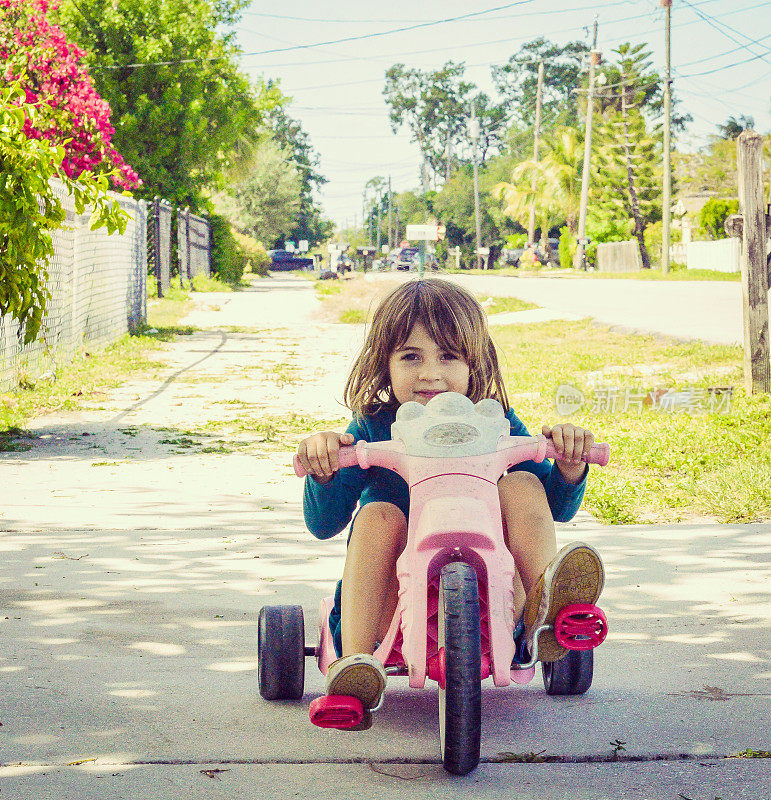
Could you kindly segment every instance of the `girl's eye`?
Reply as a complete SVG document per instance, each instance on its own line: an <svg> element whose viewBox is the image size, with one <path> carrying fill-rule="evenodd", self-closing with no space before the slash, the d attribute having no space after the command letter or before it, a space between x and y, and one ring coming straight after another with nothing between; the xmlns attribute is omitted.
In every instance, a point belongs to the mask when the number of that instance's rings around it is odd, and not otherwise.
<svg viewBox="0 0 771 800"><path fill-rule="evenodd" d="M411 361L416 359L417 355L414 353L407 353L403 355L402 354L401 360L406 361Z"/></svg>
<svg viewBox="0 0 771 800"><path fill-rule="evenodd" d="M444 353L442 357L446 360L456 360L460 357L457 354L448 352Z"/></svg>

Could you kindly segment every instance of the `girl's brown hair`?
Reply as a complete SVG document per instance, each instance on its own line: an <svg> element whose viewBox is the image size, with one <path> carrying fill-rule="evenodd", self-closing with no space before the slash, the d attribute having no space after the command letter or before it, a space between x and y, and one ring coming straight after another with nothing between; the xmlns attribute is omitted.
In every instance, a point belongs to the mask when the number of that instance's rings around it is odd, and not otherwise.
<svg viewBox="0 0 771 800"><path fill-rule="evenodd" d="M415 324L420 322L434 341L443 348L462 356L470 367L469 398L474 402L487 398L497 399L508 410L508 401L495 347L490 337L485 314L481 306L471 294L457 285L441 279L428 278L404 283L386 296L376 310L363 348L356 361L346 384L344 398L347 405L355 414L371 416L384 407L396 408L398 404L392 390L388 368L390 356L407 340Z"/></svg>

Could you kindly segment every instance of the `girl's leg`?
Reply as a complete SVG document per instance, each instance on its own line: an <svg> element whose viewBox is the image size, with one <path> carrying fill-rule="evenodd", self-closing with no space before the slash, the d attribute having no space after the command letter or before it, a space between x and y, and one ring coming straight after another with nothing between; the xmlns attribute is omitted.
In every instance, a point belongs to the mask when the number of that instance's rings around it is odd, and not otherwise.
<svg viewBox="0 0 771 800"><path fill-rule="evenodd" d="M514 557L518 578L515 582L515 620L520 617L524 608L526 595L534 586L556 553L556 537L554 523L543 486L539 478L531 473L522 471L510 473L502 477L498 483L500 501L508 548Z"/></svg>
<svg viewBox="0 0 771 800"><path fill-rule="evenodd" d="M524 591L515 586L515 620L524 612L525 640L532 653L535 633L543 624L552 625L561 608L576 603L596 603L604 583L604 570L598 553L588 545L578 542L567 545L557 554L555 529L545 492L539 479L531 473L516 472L504 476L499 482L499 493L507 534L507 544L514 558ZM568 651L558 643L553 630L547 630L538 636L538 656L541 661L551 662L563 657Z"/></svg>
<svg viewBox="0 0 771 800"><path fill-rule="evenodd" d="M407 535L407 523L403 512L395 505L385 502L374 502L364 506L356 516L348 546L342 583L341 614L343 655L373 653L377 642L387 630L396 607L397 596L396 561L406 545Z"/></svg>

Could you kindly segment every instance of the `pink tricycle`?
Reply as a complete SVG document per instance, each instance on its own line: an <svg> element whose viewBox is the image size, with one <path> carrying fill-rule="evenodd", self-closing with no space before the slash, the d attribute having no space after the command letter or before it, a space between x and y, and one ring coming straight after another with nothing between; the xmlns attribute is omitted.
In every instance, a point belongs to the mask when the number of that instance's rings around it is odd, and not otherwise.
<svg viewBox="0 0 771 800"><path fill-rule="evenodd" d="M539 634L553 627L547 624L536 632L529 663L515 663L513 579L516 565L504 541L497 481L514 464L556 456L552 443L544 437L512 437L500 403L490 398L474 404L464 395L446 392L424 405L407 401L398 410L390 442L364 443L340 449L340 466L384 467L399 473L410 486L410 510L407 545L397 562L400 601L387 634L375 653L390 676L408 676L410 688L423 688L427 677L438 684L440 749L445 770L464 775L477 767L480 753L481 721L481 681L491 676L496 687L527 683L534 678ZM332 598L325 598L320 605L320 641L317 647L306 647L301 606L262 607L259 618L259 689L265 700L302 698L305 656L314 656L323 675L336 656L329 624ZM605 638L608 624L602 611L594 605L572 605L562 610L553 625L558 642L571 652L558 662L541 664L548 694L570 695L583 694L592 683L593 651ZM311 721L323 727L350 728L360 723L364 709L357 697L323 696L311 702ZM585 461L605 466L609 457L608 444L594 444Z"/></svg>

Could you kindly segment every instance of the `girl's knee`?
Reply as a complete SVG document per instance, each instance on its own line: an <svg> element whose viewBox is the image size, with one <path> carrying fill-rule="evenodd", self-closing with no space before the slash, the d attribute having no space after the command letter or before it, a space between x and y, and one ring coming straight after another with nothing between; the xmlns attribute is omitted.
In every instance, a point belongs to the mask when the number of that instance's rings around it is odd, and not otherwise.
<svg viewBox="0 0 771 800"><path fill-rule="evenodd" d="M499 496L503 506L514 506L531 512L548 510L549 508L545 490L539 478L531 472L517 471L503 476L498 483Z"/></svg>
<svg viewBox="0 0 771 800"><path fill-rule="evenodd" d="M406 543L407 521L405 515L398 506L388 502L371 502L362 507L356 517L353 528L353 535L370 537L382 543L384 536L400 544Z"/></svg>

